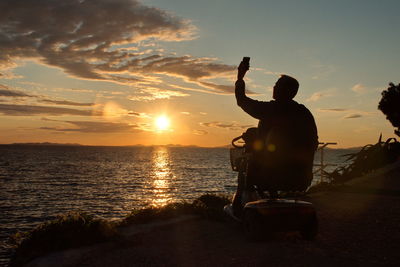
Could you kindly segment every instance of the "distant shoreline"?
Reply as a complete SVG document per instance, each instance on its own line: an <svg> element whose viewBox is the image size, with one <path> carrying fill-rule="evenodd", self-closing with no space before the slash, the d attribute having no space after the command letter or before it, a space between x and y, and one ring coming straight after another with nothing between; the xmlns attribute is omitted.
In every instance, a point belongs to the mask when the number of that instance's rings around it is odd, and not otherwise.
<svg viewBox="0 0 400 267"><path fill-rule="evenodd" d="M0 144L0 146L62 146L64 147L68 146L75 147L77 146L82 147L171 147L194 148L229 148L233 147L229 144L227 145L215 146L211 147L192 145L167 144L165 145L144 145L140 144L132 145L114 145L116 146L110 145L85 145L77 143L62 143L40 142L33 142L31 143L18 143ZM362 148L363 147L352 147L340 148L326 147L325 150L358 150Z"/></svg>
<svg viewBox="0 0 400 267"><path fill-rule="evenodd" d="M90 147L186 147L207 148L228 148L228 146L207 147L203 147L194 145L180 145L176 144L158 145L140 145L142 144L134 145L114 145L116 146L108 145L84 145L76 143L54 143L45 142L41 143L16 143L4 144L0 144L0 146L69 146Z"/></svg>

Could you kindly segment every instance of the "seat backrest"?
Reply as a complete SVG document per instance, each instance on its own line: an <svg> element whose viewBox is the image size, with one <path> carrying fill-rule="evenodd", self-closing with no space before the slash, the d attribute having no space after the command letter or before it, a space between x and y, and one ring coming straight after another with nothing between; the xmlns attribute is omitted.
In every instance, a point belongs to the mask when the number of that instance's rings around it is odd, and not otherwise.
<svg viewBox="0 0 400 267"><path fill-rule="evenodd" d="M301 146L294 146L291 139L291 134L287 132L287 129L280 127L273 127L265 137L260 137L263 141L263 149L259 151L254 151L252 162L249 166L249 175L256 176L254 184L265 190L294 191L305 191L311 183L314 152L313 149Z"/></svg>

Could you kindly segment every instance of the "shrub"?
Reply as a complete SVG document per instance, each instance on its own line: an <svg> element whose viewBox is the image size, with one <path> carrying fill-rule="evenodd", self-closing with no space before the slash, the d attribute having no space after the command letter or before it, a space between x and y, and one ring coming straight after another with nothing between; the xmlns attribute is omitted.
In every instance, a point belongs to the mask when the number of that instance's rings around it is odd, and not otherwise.
<svg viewBox="0 0 400 267"><path fill-rule="evenodd" d="M203 195L194 201L193 203L196 213L203 217L210 219L218 220L222 220L224 218L223 207L231 202L227 195L221 195L205 194L207 195Z"/></svg>
<svg viewBox="0 0 400 267"><path fill-rule="evenodd" d="M171 203L166 205L162 207L149 207L142 209L138 209L133 211L128 215L126 217L119 225L138 224L147 223L152 221L159 220L164 220L176 217L182 215L193 214L194 210L191 203L184 202L179 203Z"/></svg>
<svg viewBox="0 0 400 267"><path fill-rule="evenodd" d="M389 83L389 87L388 89L383 91L382 93L382 97L379 103L378 108L380 110L386 115L386 117L391 123L394 127L398 127L395 130L396 135L400 136L400 104L399 106L400 100L400 84L396 85L392 84L394 83Z"/></svg>
<svg viewBox="0 0 400 267"><path fill-rule="evenodd" d="M342 167L337 168L330 173L327 172L325 173L332 183L337 184L342 184L347 181L351 179L365 174L373 170L377 169L386 165L395 162L399 158L400 154L400 143L394 138L390 138L383 142L382 141L382 136L380 136L379 140L375 145L370 144L363 147L359 152L343 155L347 157L346 161L352 161L349 165Z"/></svg>
<svg viewBox="0 0 400 267"><path fill-rule="evenodd" d="M223 207L230 202L228 197L223 195L205 194L196 199L192 203L184 202L167 204L166 206L160 207L150 207L142 209L134 210L122 221L120 225L138 224L145 223L158 220L164 220L172 218L183 215L198 215L205 218L218 220L224 217L223 211Z"/></svg>
<svg viewBox="0 0 400 267"><path fill-rule="evenodd" d="M19 233L15 234L12 238L16 248L14 255L11 261L11 266L20 266L39 256L43 255L49 252L88 245L109 240L117 234L114 226L106 221L84 213L74 212L59 216L54 220L41 224L29 232Z"/></svg>

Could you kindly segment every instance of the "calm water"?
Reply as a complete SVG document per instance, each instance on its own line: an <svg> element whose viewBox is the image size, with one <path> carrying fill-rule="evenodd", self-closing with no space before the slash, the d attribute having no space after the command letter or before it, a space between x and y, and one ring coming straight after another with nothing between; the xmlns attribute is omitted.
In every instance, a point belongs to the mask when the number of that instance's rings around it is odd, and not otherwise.
<svg viewBox="0 0 400 267"><path fill-rule="evenodd" d="M236 183L236 173L230 170L229 150L225 148L149 147L101 147L57 146L0 146L0 239L3 247L4 241L12 232L30 230L41 222L54 218L58 215L69 211L83 211L110 219L122 218L133 209L151 205L160 206L170 202L182 200L192 200L205 193L233 193ZM325 154L326 162L342 163L341 154L352 152L348 150L330 150ZM4 263L7 257L7 252L4 248L0 250L0 264Z"/></svg>

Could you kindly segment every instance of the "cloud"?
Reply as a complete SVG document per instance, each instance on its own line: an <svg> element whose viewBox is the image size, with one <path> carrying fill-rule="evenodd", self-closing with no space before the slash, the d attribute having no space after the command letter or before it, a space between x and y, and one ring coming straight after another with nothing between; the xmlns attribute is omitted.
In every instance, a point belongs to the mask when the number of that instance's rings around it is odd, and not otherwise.
<svg viewBox="0 0 400 267"><path fill-rule="evenodd" d="M194 27L188 21L156 8L146 6L135 0L103 0L89 1L75 0L63 1L41 0L39 4L37 0L24 0L23 2L11 0L4 0L0 2L1 42L1 47L5 49L1 59L5 60L15 56L24 57L33 57L42 56L47 63L65 67L70 71L85 74L89 76L97 76L88 65L89 61L70 60L61 56L66 54L76 57L80 55L84 57L92 56L92 61L98 59L96 56L103 55L108 59L114 59L113 63L123 58L126 53L114 53L106 50L114 45L125 44L155 38L167 41L187 40L193 38ZM108 62L100 66L106 66ZM121 69L125 66L117 66Z"/></svg>
<svg viewBox="0 0 400 267"><path fill-rule="evenodd" d="M178 91L169 90L156 88L154 87L150 87L148 88L142 89L140 92L135 95L133 95L129 96L129 100L136 101L151 101L157 99L169 99L172 97L178 97L189 96L188 94Z"/></svg>
<svg viewBox="0 0 400 267"><path fill-rule="evenodd" d="M263 68L252 68L252 70L258 70L263 71L264 74L276 76L281 76L284 72L271 71L262 69Z"/></svg>
<svg viewBox="0 0 400 267"><path fill-rule="evenodd" d="M216 62L211 58L197 58L189 55L181 56L162 55L162 51L153 49L150 45L160 41L179 41L195 39L196 29L189 20L184 19L160 9L147 6L137 0L71 0L65 1L43 0L26 0L22 1L4 0L0 3L0 66L10 67L16 59L34 59L41 63L61 68L68 74L83 79L104 80L118 83L138 85L139 90L144 90L148 86L139 86L143 83L149 83L155 86L161 79L156 76L161 74L180 78L187 82L194 83L204 88L210 93L233 93L232 86L212 84L206 80L216 77L231 77L236 67Z"/></svg>
<svg viewBox="0 0 400 267"><path fill-rule="evenodd" d="M366 87L363 85L359 83L359 84L354 85L351 89L353 91L357 93L362 93L366 91Z"/></svg>
<svg viewBox="0 0 400 267"><path fill-rule="evenodd" d="M204 81L204 79L209 79L217 77L228 77L232 76L233 72L236 68L236 66L228 65L214 62L214 59L206 58L196 58L189 56L184 56L180 57L168 57L155 60L144 65L137 71L141 71L148 73L166 74L172 76L183 78L187 82L191 82L199 85L204 88L211 89L211 92L228 93L232 94L234 87L231 85L220 85Z"/></svg>
<svg viewBox="0 0 400 267"><path fill-rule="evenodd" d="M65 123L75 126L75 128L55 127L41 127L38 129L47 130L61 132L70 132L91 133L116 133L127 132L132 133L141 131L136 124L131 124L125 123L107 122L85 121L59 121ZM45 119L43 120L50 121L58 121L54 120Z"/></svg>
<svg viewBox="0 0 400 267"><path fill-rule="evenodd" d="M351 113L353 114L349 114L343 117L345 119L350 119L363 117L363 115L358 113Z"/></svg>
<svg viewBox="0 0 400 267"><path fill-rule="evenodd" d="M9 90L4 90L0 89L0 96L11 97L31 97L31 95L26 94L22 92L13 91Z"/></svg>
<svg viewBox="0 0 400 267"><path fill-rule="evenodd" d="M348 109L338 108L326 108L324 109L318 109L319 112L343 112L348 111Z"/></svg>
<svg viewBox="0 0 400 267"><path fill-rule="evenodd" d="M53 116L66 115L82 116L101 115L98 113L94 114L92 110L83 110L67 108L55 107L42 106L26 105L4 104L0 104L0 114L8 116L24 116L45 115L49 115Z"/></svg>
<svg viewBox="0 0 400 267"><path fill-rule="evenodd" d="M83 93L93 93L94 91L95 90L86 89L70 88L54 88L51 90L56 91L66 92Z"/></svg>
<svg viewBox="0 0 400 267"><path fill-rule="evenodd" d="M175 57L167 57L151 61L146 64L142 67L143 71L148 72L164 74L163 73L182 77L192 81L195 81L204 78L216 77L219 73L227 73L231 72L236 69L236 66L227 65L213 62L216 59L204 58L196 58L186 55L187 56Z"/></svg>
<svg viewBox="0 0 400 267"><path fill-rule="evenodd" d="M217 122L201 122L200 125L205 127L220 128L232 130L241 130L249 128L250 127L254 125L239 125L238 123L234 122L229 123Z"/></svg>
<svg viewBox="0 0 400 267"><path fill-rule="evenodd" d="M2 85L0 83L0 98L1 96L6 97L33 97L33 96L20 91L15 90L11 90L8 86Z"/></svg>
<svg viewBox="0 0 400 267"><path fill-rule="evenodd" d="M65 100L57 100L49 99L43 96L33 95L25 93L24 92L13 89L11 89L7 86L3 85L0 84L0 97L21 98L29 97L30 98L36 99L37 102L48 104L63 105L74 106L78 106L85 107L94 106L94 103L84 103L76 102Z"/></svg>
<svg viewBox="0 0 400 267"><path fill-rule="evenodd" d="M349 119L358 118L371 115L375 113L373 112L371 112L353 109L337 108L327 108L323 109L318 109L319 112L334 113L344 113L342 112L348 113L341 118L345 119Z"/></svg>
<svg viewBox="0 0 400 267"><path fill-rule="evenodd" d="M208 132L204 130L194 130L191 132L195 135L199 135L200 136L209 134L208 133Z"/></svg>
<svg viewBox="0 0 400 267"><path fill-rule="evenodd" d="M321 99L322 98L331 96L331 94L330 93L322 92L315 92L317 93L313 93L307 100L306 98L306 101L311 102L315 102Z"/></svg>
<svg viewBox="0 0 400 267"><path fill-rule="evenodd" d="M201 85L205 87L213 89L223 94L223 93L228 94L233 94L235 89L234 85L221 85L208 82L200 82L200 86ZM246 90L246 93L249 94L255 94L249 90Z"/></svg>
<svg viewBox="0 0 400 267"><path fill-rule="evenodd" d="M70 101L64 100L58 100L44 99L40 99L39 102L51 104L62 105L79 106L92 106L95 104L93 103L83 103Z"/></svg>
<svg viewBox="0 0 400 267"><path fill-rule="evenodd" d="M128 114L128 116L132 116L140 118L150 118L150 115L146 114L147 113L139 112L129 111Z"/></svg>
<svg viewBox="0 0 400 267"><path fill-rule="evenodd" d="M20 79L24 77L20 75L18 75L9 70L6 69L11 67L10 66L6 66L3 62L3 64L0 63L0 70L1 70L4 72L0 73L0 79L11 79L9 80L16 79Z"/></svg>

